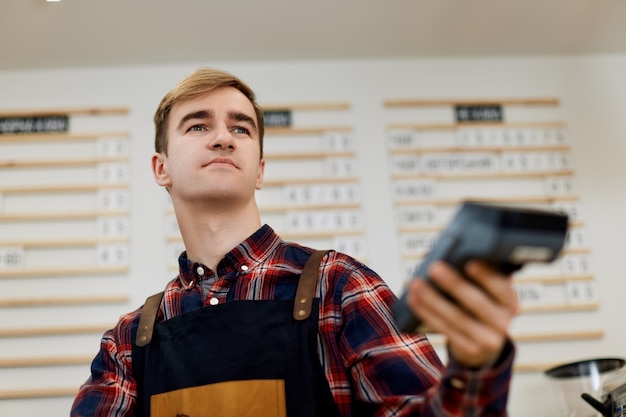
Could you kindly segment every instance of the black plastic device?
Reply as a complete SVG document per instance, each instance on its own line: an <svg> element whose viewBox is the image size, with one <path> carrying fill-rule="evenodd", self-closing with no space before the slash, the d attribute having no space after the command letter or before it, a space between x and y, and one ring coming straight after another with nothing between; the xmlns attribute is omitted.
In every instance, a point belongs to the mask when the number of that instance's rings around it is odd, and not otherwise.
<svg viewBox="0 0 626 417"><path fill-rule="evenodd" d="M450 264L462 273L466 262L473 259L481 260L507 275L521 269L524 264L531 262L552 262L562 249L566 240L568 225L568 215L554 211L523 208L473 202L463 203L448 227L442 232L431 250L412 274L412 279L427 279L427 269L434 260L441 260ZM406 291L393 307L393 312L400 330L406 332L415 332L421 326L421 320L413 315L406 305Z"/></svg>

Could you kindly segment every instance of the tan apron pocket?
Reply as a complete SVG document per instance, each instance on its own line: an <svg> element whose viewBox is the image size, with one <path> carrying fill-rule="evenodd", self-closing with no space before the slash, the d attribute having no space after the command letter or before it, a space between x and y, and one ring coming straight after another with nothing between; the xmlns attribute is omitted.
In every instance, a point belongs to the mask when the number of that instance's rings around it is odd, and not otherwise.
<svg viewBox="0 0 626 417"><path fill-rule="evenodd" d="M207 417L211 416L228 417L286 417L285 389L283 380L247 380L243 381L229 381L196 387L186 388L151 396L151 417Z"/></svg>

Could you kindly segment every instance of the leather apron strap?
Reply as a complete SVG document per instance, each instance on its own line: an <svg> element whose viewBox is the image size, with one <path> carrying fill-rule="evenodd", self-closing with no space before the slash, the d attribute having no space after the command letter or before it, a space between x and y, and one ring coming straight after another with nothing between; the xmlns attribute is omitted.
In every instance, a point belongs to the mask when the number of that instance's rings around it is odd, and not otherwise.
<svg viewBox="0 0 626 417"><path fill-rule="evenodd" d="M294 302L294 308L293 315L294 319L299 321L308 319L311 313L313 297L314 299L322 259L330 250L318 250L313 252L305 264L299 281ZM152 338L155 323L164 292L160 292L147 298L142 309L135 341L138 347L143 347L149 344Z"/></svg>
<svg viewBox="0 0 626 417"><path fill-rule="evenodd" d="M304 320L308 319L311 313L312 303L315 294L322 258L330 251L326 250L318 250L313 253L306 262L300 277L294 301L294 307L293 316L295 320Z"/></svg>
<svg viewBox="0 0 626 417"><path fill-rule="evenodd" d="M141 311L135 342L138 347L143 347L149 344L152 338L154 327L161 301L164 295L164 292L160 292L147 298Z"/></svg>

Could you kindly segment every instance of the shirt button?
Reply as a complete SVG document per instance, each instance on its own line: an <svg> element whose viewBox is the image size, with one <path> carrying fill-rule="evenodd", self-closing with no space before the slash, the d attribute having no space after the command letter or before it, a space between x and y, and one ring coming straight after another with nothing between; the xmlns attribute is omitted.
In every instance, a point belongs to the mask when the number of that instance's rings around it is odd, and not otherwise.
<svg viewBox="0 0 626 417"><path fill-rule="evenodd" d="M217 305L219 302L218 298L214 297L212 297L209 301L210 305Z"/></svg>
<svg viewBox="0 0 626 417"><path fill-rule="evenodd" d="M240 268L241 270L245 272L246 271L250 268L246 265L242 265Z"/></svg>
<svg viewBox="0 0 626 417"><path fill-rule="evenodd" d="M453 377L450 381L450 385L455 388L461 390L466 388L466 382L459 378Z"/></svg>
<svg viewBox="0 0 626 417"><path fill-rule="evenodd" d="M198 266L196 270L196 271L199 276L203 276L205 272L204 268L202 266Z"/></svg>

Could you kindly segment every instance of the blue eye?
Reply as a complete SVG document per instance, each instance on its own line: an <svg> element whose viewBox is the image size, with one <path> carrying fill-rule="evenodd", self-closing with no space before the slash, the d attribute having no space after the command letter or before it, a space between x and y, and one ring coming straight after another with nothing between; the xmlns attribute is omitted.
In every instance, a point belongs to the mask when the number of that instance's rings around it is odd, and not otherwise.
<svg viewBox="0 0 626 417"><path fill-rule="evenodd" d="M204 129L205 128L201 125L193 125L187 130L192 131L203 131Z"/></svg>
<svg viewBox="0 0 626 417"><path fill-rule="evenodd" d="M233 129L236 133L248 134L251 132L246 128L238 126Z"/></svg>

